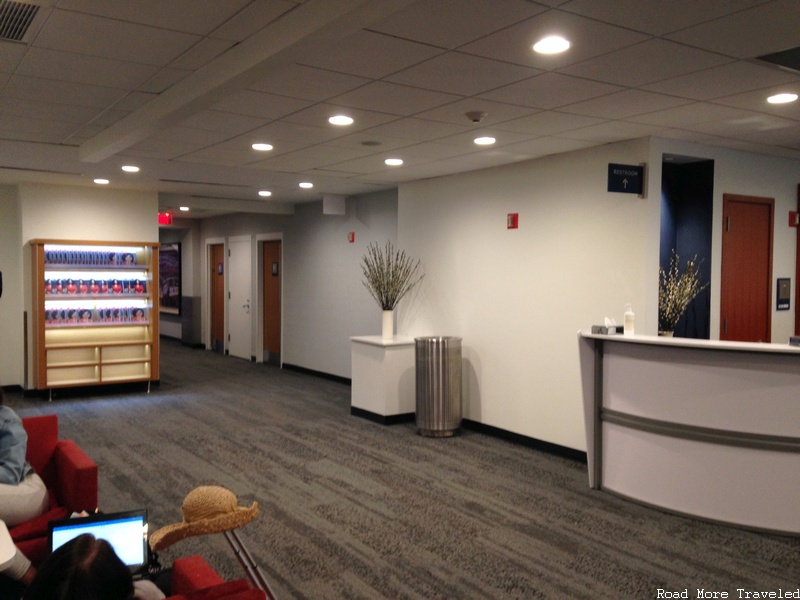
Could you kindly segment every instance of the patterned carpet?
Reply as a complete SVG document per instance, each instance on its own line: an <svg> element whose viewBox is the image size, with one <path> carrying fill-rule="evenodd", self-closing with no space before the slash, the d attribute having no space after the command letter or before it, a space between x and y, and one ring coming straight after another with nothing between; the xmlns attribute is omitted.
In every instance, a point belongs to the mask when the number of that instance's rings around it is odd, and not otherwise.
<svg viewBox="0 0 800 600"><path fill-rule="evenodd" d="M81 396L60 395L52 403L11 393L8 403L24 414L59 413L63 437L74 438L100 466L100 503L106 512L147 506L153 529L181 520L180 507L185 495L199 484L220 484L236 492L242 505L259 502L262 516L239 531L280 599L370 599L657 598L658 588L697 595L698 587L739 597L737 590L786 592L800 588L800 538L773 536L686 519L637 505L588 488L585 464L468 430L453 438L430 439L416 435L413 423L384 426L350 415L350 387L342 383L193 349L166 339L162 346L162 381L152 392ZM166 566L177 556L200 553L227 578L244 575L222 535L186 539L160 554Z"/></svg>

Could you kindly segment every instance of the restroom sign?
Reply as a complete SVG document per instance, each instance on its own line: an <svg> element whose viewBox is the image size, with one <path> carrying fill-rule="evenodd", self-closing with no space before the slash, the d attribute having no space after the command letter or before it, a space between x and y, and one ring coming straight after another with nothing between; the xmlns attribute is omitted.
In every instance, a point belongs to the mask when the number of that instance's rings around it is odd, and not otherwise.
<svg viewBox="0 0 800 600"><path fill-rule="evenodd" d="M608 192L614 192L642 195L643 191L644 166L608 163Z"/></svg>

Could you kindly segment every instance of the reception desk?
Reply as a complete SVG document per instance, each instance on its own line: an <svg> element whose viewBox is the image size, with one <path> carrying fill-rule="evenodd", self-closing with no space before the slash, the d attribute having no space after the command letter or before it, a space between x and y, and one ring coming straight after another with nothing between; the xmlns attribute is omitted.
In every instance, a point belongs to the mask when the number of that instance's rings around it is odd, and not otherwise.
<svg viewBox="0 0 800 600"><path fill-rule="evenodd" d="M680 514L772 532L800 535L800 349L786 345L712 341L638 335L632 336L592 334L590 330L579 331L579 344L590 486Z"/></svg>

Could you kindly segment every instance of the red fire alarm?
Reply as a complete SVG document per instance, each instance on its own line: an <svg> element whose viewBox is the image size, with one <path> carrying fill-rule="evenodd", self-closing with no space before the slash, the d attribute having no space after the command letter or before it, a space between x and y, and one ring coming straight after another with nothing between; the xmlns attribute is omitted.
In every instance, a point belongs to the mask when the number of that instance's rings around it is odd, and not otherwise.
<svg viewBox="0 0 800 600"><path fill-rule="evenodd" d="M509 213L507 216L507 229L518 229L518 213Z"/></svg>
<svg viewBox="0 0 800 600"><path fill-rule="evenodd" d="M789 227L798 227L800 224L800 213L796 211L789 211Z"/></svg>
<svg viewBox="0 0 800 600"><path fill-rule="evenodd" d="M355 239L355 232L352 232L352 231L348 233L348 239L349 243L354 243Z"/></svg>

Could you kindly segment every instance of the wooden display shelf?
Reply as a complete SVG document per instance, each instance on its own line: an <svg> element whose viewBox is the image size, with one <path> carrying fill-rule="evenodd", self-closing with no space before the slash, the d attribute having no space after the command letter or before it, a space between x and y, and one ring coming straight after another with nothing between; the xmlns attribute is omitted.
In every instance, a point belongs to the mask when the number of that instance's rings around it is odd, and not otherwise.
<svg viewBox="0 0 800 600"><path fill-rule="evenodd" d="M30 242L32 253L32 295L33 355L34 365L32 385L36 389L159 380L158 289L158 243L49 240L35 239ZM96 279L95 273L104 272L104 281L115 279L125 282L137 279L144 283L146 292L122 293L46 293L46 273L71 272L74 280ZM90 310L94 320L101 311L114 308L144 310L147 320L103 321L96 320L61 323L47 323L48 311ZM135 256L135 264L120 262L95 263L86 261L101 260L106 253L129 259ZM46 256L51 258L58 253L71 257L69 262L46 262ZM139 304L133 306L107 305L108 302L124 302L128 300Z"/></svg>

